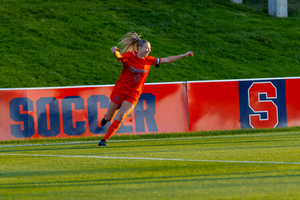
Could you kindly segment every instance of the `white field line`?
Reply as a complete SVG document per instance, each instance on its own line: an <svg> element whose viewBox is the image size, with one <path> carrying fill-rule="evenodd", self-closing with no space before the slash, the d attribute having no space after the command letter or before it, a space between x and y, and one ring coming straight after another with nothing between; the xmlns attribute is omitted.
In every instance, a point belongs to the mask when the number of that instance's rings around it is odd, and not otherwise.
<svg viewBox="0 0 300 200"><path fill-rule="evenodd" d="M296 135L300 134L300 132L293 132L289 133L280 133L260 134L253 134L235 135L231 135L211 136L200 136L190 137L170 138L162 138L146 139L142 139L122 140L110 140L107 142L112 143L124 142L147 141L159 141L178 140L191 140L202 139L221 138L229 138L248 137L252 137L271 136L290 135ZM6 145L0 145L0 148L11 147L21 147L30 146L28 147L35 146L46 146L63 145L82 144L87 144L98 143L100 139L100 136L98 141L84 141L72 142L52 143L32 144L26 144Z"/></svg>
<svg viewBox="0 0 300 200"><path fill-rule="evenodd" d="M99 156L79 155L61 155L41 154L22 154L4 153L0 153L0 155L5 156L23 156L42 157L60 157L79 158L90 158L109 159L116 159L135 160L145 160L164 161L175 161L194 162L213 162L232 163L237 163L266 164L285 164L296 165L300 165L300 162L290 162L270 161L245 161L225 160L211 160L191 159L187 159L167 158L158 158L138 157L124 157L104 156Z"/></svg>

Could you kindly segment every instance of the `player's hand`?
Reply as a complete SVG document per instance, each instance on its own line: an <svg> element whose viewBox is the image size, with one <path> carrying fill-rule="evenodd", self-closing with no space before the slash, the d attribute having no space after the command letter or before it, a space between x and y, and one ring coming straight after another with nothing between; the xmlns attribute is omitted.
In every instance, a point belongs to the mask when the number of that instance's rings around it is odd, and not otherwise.
<svg viewBox="0 0 300 200"><path fill-rule="evenodd" d="M114 53L120 49L115 46L113 47L111 47L112 54L113 53Z"/></svg>
<svg viewBox="0 0 300 200"><path fill-rule="evenodd" d="M182 55L185 57L192 56L194 56L193 52L191 51L188 52Z"/></svg>

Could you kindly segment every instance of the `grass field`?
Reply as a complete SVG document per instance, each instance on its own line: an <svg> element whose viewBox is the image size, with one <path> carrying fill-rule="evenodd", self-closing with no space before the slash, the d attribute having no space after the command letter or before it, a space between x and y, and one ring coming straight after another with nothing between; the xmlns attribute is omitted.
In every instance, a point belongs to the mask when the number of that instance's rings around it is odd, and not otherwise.
<svg viewBox="0 0 300 200"><path fill-rule="evenodd" d="M276 133L266 133L212 136L155 138L151 139L112 140L108 142L109 147L98 147L95 139L91 140L57 141L44 141L46 140L0 144L0 199L298 199L300 195L299 187L300 183L300 132L278 132Z"/></svg>
<svg viewBox="0 0 300 200"><path fill-rule="evenodd" d="M289 8L293 8L288 18L276 18L265 13L267 0L245 0L245 4L240 5L232 3L228 0L182 0L178 1L164 0L150 2L145 0L133 0L129 1L121 0L100 1L92 0L49 0L45 1L37 0L26 1L22 0L0 0L0 88L61 86L113 84L118 80L121 70L121 66L110 51L128 31L134 30L144 38L151 42L152 51L150 55L157 57L164 57L194 51L194 57L163 65L159 68L151 69L147 82L165 82L255 78L288 77L300 76L300 30L299 26L300 22L299 10L300 0L289 0Z"/></svg>

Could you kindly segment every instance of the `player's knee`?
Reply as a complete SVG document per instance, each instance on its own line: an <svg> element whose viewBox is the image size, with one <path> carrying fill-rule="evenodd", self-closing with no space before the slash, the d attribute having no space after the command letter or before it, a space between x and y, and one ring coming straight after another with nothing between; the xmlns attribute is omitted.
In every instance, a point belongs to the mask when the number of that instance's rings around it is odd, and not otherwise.
<svg viewBox="0 0 300 200"><path fill-rule="evenodd" d="M118 114L115 119L120 122L122 122L126 116L124 115L126 114Z"/></svg>

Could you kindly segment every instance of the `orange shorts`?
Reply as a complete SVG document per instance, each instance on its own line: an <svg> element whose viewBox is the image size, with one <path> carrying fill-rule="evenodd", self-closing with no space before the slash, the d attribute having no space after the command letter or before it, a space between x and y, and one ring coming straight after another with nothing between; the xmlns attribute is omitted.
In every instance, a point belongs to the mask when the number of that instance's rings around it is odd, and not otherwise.
<svg viewBox="0 0 300 200"><path fill-rule="evenodd" d="M136 105L139 99L139 96L134 96L136 97L129 96L125 94L121 93L117 90L113 90L113 92L112 92L110 97L111 101L118 105L121 105L123 101L126 101L131 103L135 105Z"/></svg>

